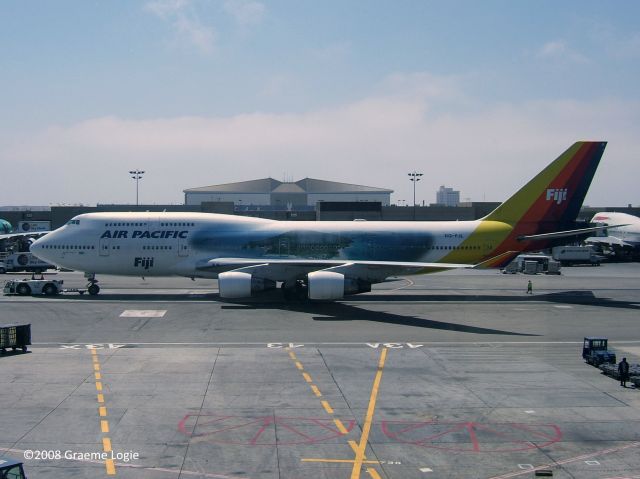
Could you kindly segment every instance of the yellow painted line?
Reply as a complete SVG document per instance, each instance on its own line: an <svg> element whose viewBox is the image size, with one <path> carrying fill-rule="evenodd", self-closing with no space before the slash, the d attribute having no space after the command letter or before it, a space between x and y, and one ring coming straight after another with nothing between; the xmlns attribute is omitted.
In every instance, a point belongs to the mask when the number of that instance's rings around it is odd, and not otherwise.
<svg viewBox="0 0 640 479"><path fill-rule="evenodd" d="M292 360L296 360L296 356L294 352L290 350L289 355Z"/></svg>
<svg viewBox="0 0 640 479"><path fill-rule="evenodd" d="M334 412L334 411L326 400L322 400L321 403L325 410L328 414L333 414Z"/></svg>
<svg viewBox="0 0 640 479"><path fill-rule="evenodd" d="M100 365L96 350L92 349L91 351L93 364L96 390L98 391L97 398L98 403L104 404L104 396L101 392L103 389L103 384L101 381L102 377L100 371ZM107 475L116 475L115 463L113 459L105 459L105 466ZM112 452L112 447L111 440L107 437L103 437L102 440L104 452ZM100 422L101 431L104 435L110 432L109 422L105 419L101 419ZM107 411L105 406L99 406L98 410L100 417L107 417Z"/></svg>
<svg viewBox="0 0 640 479"><path fill-rule="evenodd" d="M302 373L304 378L307 383L311 383L312 382L312 378L311 377L308 373L304 372L305 373Z"/></svg>
<svg viewBox="0 0 640 479"><path fill-rule="evenodd" d="M110 452L112 449L110 438L106 437L102 439L103 445L103 450L106 452Z"/></svg>
<svg viewBox="0 0 640 479"><path fill-rule="evenodd" d="M358 446L355 440L349 440L348 443L351 447L354 453L357 453ZM366 455L364 457L366 460Z"/></svg>
<svg viewBox="0 0 640 479"><path fill-rule="evenodd" d="M114 475L116 474L115 469L115 465L113 459L107 459L105 462L107 473L109 475Z"/></svg>
<svg viewBox="0 0 640 479"><path fill-rule="evenodd" d="M356 454L351 476L351 479L359 479L361 472L366 446L370 432L374 414L377 397L387 353L387 348L383 348L379 359L378 366L370 396L369 403L362 431L362 433Z"/></svg>
<svg viewBox="0 0 640 479"><path fill-rule="evenodd" d="M312 385L310 386L312 390L317 397L321 397L322 395L320 391L316 385Z"/></svg>
<svg viewBox="0 0 640 479"><path fill-rule="evenodd" d="M304 458L300 460L302 461L300 462L312 462L335 463L353 463L356 461L349 459L327 459L319 458L321 459L309 458ZM362 463L367 464L380 464L379 461L373 461L375 460L367 461L369 460L365 461L362 461Z"/></svg>
<svg viewBox="0 0 640 479"><path fill-rule="evenodd" d="M370 475L372 479L381 479L381 477L378 473L374 468L369 467L367 470L368 474Z"/></svg>
<svg viewBox="0 0 640 479"><path fill-rule="evenodd" d="M304 369L302 365L299 361L296 361L295 364L298 369L302 371Z"/></svg>
<svg viewBox="0 0 640 479"><path fill-rule="evenodd" d="M344 435L344 434L348 434L348 430L345 427L340 419L334 419L334 423L335 423L339 431Z"/></svg>

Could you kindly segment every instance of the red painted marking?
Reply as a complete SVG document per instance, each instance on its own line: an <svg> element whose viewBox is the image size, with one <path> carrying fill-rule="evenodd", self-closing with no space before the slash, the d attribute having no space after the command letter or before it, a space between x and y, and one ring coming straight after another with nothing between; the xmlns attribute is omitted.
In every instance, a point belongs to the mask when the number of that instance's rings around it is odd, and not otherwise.
<svg viewBox="0 0 640 479"><path fill-rule="evenodd" d="M440 422L436 421L415 423L411 423L403 421L382 421L381 425L383 433L388 437L402 443L411 444L423 447L449 451L478 453L499 452L514 452L546 447L562 439L562 434L558 426L551 424L496 423L486 424L471 422ZM484 447L482 442L488 442L492 445Z"/></svg>
<svg viewBox="0 0 640 479"><path fill-rule="evenodd" d="M178 430L186 436L199 439L205 442L220 444L231 444L257 446L266 445L270 446L277 445L314 444L346 435L333 426L333 420L321 418L285 417L266 416L253 418L250 417L208 414L188 414L178 423ZM270 436L264 440L265 433L278 427L278 438L274 441ZM347 434L355 427L355 420L343 421L347 430Z"/></svg>
<svg viewBox="0 0 640 479"><path fill-rule="evenodd" d="M480 451L480 446L472 423L467 423L466 427L468 430L471 440L473 444L473 449L476 453Z"/></svg>

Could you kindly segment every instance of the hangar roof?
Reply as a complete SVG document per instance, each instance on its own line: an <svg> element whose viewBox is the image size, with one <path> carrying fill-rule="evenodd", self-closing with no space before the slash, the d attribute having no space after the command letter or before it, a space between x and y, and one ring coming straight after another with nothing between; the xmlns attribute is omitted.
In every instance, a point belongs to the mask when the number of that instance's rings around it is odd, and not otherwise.
<svg viewBox="0 0 640 479"><path fill-rule="evenodd" d="M272 178L261 179L192 188L183 190L186 193L253 193L258 194L281 193L313 193L317 194L326 193L385 193L390 194L394 190L367 186L322 180L310 178L305 178L295 182L281 182Z"/></svg>

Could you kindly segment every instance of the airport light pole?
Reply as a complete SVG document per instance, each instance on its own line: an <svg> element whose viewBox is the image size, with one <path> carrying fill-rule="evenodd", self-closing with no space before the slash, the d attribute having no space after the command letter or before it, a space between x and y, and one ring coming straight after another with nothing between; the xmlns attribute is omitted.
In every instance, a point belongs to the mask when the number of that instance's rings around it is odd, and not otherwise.
<svg viewBox="0 0 640 479"><path fill-rule="evenodd" d="M413 183L413 219L415 222L416 218L416 183L422 179L420 178L424 175L421 173L419 173L414 170L413 172L408 173L408 175Z"/></svg>
<svg viewBox="0 0 640 479"><path fill-rule="evenodd" d="M135 169L137 170L132 170L128 172L131 174L131 178L135 179L136 183L136 206L140 205L139 204L139 180L142 179L143 175L146 172L141 170Z"/></svg>

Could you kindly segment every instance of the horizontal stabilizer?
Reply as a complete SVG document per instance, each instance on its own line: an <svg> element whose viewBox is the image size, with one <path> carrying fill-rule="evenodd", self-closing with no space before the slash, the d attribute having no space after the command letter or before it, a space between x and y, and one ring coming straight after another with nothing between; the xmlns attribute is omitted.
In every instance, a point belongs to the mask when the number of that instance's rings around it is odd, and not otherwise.
<svg viewBox="0 0 640 479"><path fill-rule="evenodd" d="M533 235L525 235L517 237L518 241L545 240L561 238L602 231L607 229L619 227L628 225L609 225L605 226L601 226L570 230L549 233Z"/></svg>

